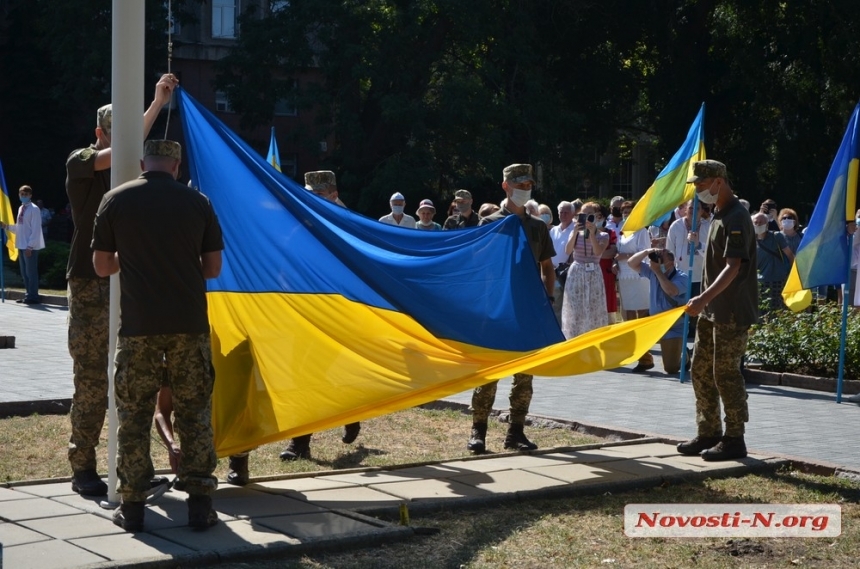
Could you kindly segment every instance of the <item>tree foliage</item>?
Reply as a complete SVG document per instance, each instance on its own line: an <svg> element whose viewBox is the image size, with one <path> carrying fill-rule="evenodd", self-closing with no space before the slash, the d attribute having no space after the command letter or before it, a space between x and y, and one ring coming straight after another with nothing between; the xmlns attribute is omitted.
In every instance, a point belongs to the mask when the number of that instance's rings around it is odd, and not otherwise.
<svg viewBox="0 0 860 569"><path fill-rule="evenodd" d="M276 102L291 97L302 111L313 110L318 123L294 135L310 147L329 135L336 141L327 166L335 170L351 207L376 214L394 190L405 192L413 205L422 197L446 200L457 186L472 189L477 202L499 200L501 168L512 161L540 164L543 184L537 199L550 203L569 197L583 176L607 184L613 161L601 158L637 144L649 147L654 158L652 178L678 147L701 103L706 102L705 137L709 156L726 161L737 192L755 204L769 196L808 215L816 199L859 93L860 19L850 1L692 0L293 0L287 3L261 0L241 3L246 9L234 50L219 65L219 81L246 126L269 125ZM69 150L92 141L93 109L108 101L110 81L110 0L81 0L73 3L44 0L0 0L0 122L0 156L11 184L32 183L58 207L63 201L62 166ZM147 0L146 91L166 64L165 5L161 0ZM200 0L172 0L179 15L205 4Z"/></svg>

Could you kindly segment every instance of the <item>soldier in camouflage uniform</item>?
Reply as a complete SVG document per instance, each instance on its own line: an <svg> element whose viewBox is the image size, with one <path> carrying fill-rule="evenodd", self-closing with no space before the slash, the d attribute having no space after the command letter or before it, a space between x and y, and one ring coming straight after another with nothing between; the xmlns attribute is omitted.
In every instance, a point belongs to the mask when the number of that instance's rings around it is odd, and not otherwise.
<svg viewBox="0 0 860 569"><path fill-rule="evenodd" d="M546 224L541 220L528 215L523 205L529 200L534 183L531 164L514 164L504 168L502 187L507 197L505 206L497 212L481 219L479 226L500 220L509 215L516 215L520 217L531 249L538 265L547 296L552 304L555 281L555 275L552 261L555 251ZM519 373L514 375L510 398L510 424L504 443L506 449L523 451L536 449L537 445L530 441L524 434L524 427L533 393L532 382L533 376L529 374ZM497 382L492 382L474 390L472 401L473 425L467 448L474 453L482 453L486 451L487 421L495 400Z"/></svg>
<svg viewBox="0 0 860 569"><path fill-rule="evenodd" d="M734 195L726 177L726 166L712 159L694 163L693 175L687 182L695 184L699 200L706 204L717 204L707 241L701 295L691 298L685 308L691 316L701 315L697 323L691 374L696 401L697 437L678 445L678 452L687 455L701 455L704 460L713 461L744 458L747 454L744 438L745 424L749 418L744 378L740 370L741 359L746 349L749 328L758 318L758 288L756 268L756 248L753 225L749 213ZM725 412L725 432L723 432L720 413L721 401Z"/></svg>
<svg viewBox="0 0 860 569"><path fill-rule="evenodd" d="M115 392L119 422L117 471L122 502L114 514L114 523L130 532L143 530L145 500L154 471L150 455L150 435L155 397L165 381L162 364L166 364L182 458L178 466L178 477L188 494L188 525L202 530L217 523L217 515L212 508L211 494L218 484L213 474L217 463L211 420L211 397L214 383L205 280L219 275L223 245L221 230L211 204L203 194L176 181L181 160L181 146L174 141L152 140L145 142L143 175L105 194L95 220L92 248L94 269L100 277L120 272L121 317L116 354Z"/></svg>
<svg viewBox="0 0 860 569"><path fill-rule="evenodd" d="M95 448L98 444L106 413L108 381L107 377L109 301L109 280L97 276L93 269L90 243L92 236L94 218L101 199L110 188L112 105L105 105L97 110L96 144L72 152L66 162L66 188L74 224L74 230L67 269L69 318L68 345L73 362L74 390L70 414L71 428L68 455L73 474L72 490L83 495L98 496L107 494L107 486L98 476ZM153 102L144 114L144 137L148 134L161 109L169 100L172 92L178 82L172 74L164 74L157 83Z"/></svg>

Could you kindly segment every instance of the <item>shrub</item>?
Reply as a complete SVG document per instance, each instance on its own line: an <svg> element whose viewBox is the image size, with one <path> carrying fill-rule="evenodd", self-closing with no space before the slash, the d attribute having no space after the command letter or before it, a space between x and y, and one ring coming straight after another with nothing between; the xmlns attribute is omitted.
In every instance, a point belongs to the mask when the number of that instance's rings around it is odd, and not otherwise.
<svg viewBox="0 0 860 569"><path fill-rule="evenodd" d="M46 288L53 289L66 289L66 271L69 255L70 245L65 242L51 240L46 242L46 248L41 251L39 257L39 265L40 285Z"/></svg>
<svg viewBox="0 0 860 569"><path fill-rule="evenodd" d="M777 310L763 316L761 322L751 328L747 351L748 358L761 362L762 369L771 371L786 372L825 377L837 377L838 373L842 312L842 307L834 302L815 306L799 314L788 310ZM848 311L844 375L845 379L860 377L860 313L854 310Z"/></svg>

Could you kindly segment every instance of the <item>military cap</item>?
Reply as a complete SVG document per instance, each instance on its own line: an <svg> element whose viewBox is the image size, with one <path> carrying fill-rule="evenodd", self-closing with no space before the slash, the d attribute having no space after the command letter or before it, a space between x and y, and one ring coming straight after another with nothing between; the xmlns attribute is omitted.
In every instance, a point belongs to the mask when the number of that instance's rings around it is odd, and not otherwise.
<svg viewBox="0 0 860 569"><path fill-rule="evenodd" d="M424 208L430 209L434 211L435 211L435 207L433 203L430 199L423 199L420 203L418 208L417 211L419 212Z"/></svg>
<svg viewBox="0 0 860 569"><path fill-rule="evenodd" d="M97 110L97 126L103 130L106 134L110 134L112 125L112 104L108 104L101 107Z"/></svg>
<svg viewBox="0 0 860 569"><path fill-rule="evenodd" d="M522 183L528 181L534 182L532 166L529 164L512 164L503 169L503 180L508 182L517 183Z"/></svg>
<svg viewBox="0 0 860 569"><path fill-rule="evenodd" d="M687 183L693 183L706 178L725 178L727 177L725 164L715 160L705 160L701 161L695 161L693 168L693 176L687 179Z"/></svg>
<svg viewBox="0 0 860 569"><path fill-rule="evenodd" d="M399 192L395 192L390 198L390 202L397 201L405 201L405 198L403 194Z"/></svg>
<svg viewBox="0 0 860 569"><path fill-rule="evenodd" d="M306 190L316 191L325 190L332 186L336 186L336 177L333 171L311 171L304 174L305 186Z"/></svg>
<svg viewBox="0 0 860 569"><path fill-rule="evenodd" d="M177 160L181 160L181 145L177 142L169 140L146 140L144 146L144 157L153 156L167 157Z"/></svg>
<svg viewBox="0 0 860 569"><path fill-rule="evenodd" d="M462 189L458 189L458 190L454 192L454 197L457 198L467 199L471 200L472 199L472 195L471 194L468 190Z"/></svg>

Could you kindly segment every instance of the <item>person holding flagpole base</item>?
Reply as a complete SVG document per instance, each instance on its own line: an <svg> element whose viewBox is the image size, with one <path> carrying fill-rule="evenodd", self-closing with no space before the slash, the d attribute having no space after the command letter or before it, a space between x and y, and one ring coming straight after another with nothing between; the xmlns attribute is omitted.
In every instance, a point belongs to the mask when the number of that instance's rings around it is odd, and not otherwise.
<svg viewBox="0 0 860 569"><path fill-rule="evenodd" d="M220 225L208 197L176 181L181 161L181 145L171 140L149 140L145 142L141 176L110 191L102 199L94 222L92 263L96 274L103 278L119 272L121 319L117 338L114 387L119 427L117 433L117 472L122 503L113 516L113 522L127 531L143 530L146 501L154 472L150 451L153 404L160 389L165 385L171 389L176 431L179 435L181 460L177 463L178 479L188 494L188 526L204 530L219 521L210 497L218 485L213 473L217 464L211 413L214 374L205 281L219 276L224 245ZM152 228L153 220L158 219L157 229Z"/></svg>
<svg viewBox="0 0 860 569"><path fill-rule="evenodd" d="M68 448L68 457L73 474L71 490L85 496L104 496L107 492L107 486L98 475L95 450L104 424L108 398L108 379L107 375L110 285L109 278L101 278L93 271L91 243L95 215L103 196L110 188L111 169L112 107L109 103L98 109L94 145L72 151L66 162L66 191L69 199L74 227L67 269L69 318L68 345L73 362L74 389L70 411L71 433ZM178 81L172 74L164 74L156 85L153 101L143 116L143 136L147 136L164 105L168 103Z"/></svg>
<svg viewBox="0 0 860 569"><path fill-rule="evenodd" d="M705 260L701 294L690 299L685 306L689 316L698 316L691 374L696 403L697 437L676 446L679 453L686 455L699 455L707 462L742 458L748 455L744 440L745 424L749 418L744 378L740 370L741 359L746 349L750 326L758 320L758 286L756 268L756 246L753 225L749 213L736 198L727 180L726 165L714 159L694 162L693 175L686 182L695 184L698 199L703 203L716 205L716 209L705 246ZM725 432L721 420L721 403L725 413Z"/></svg>

